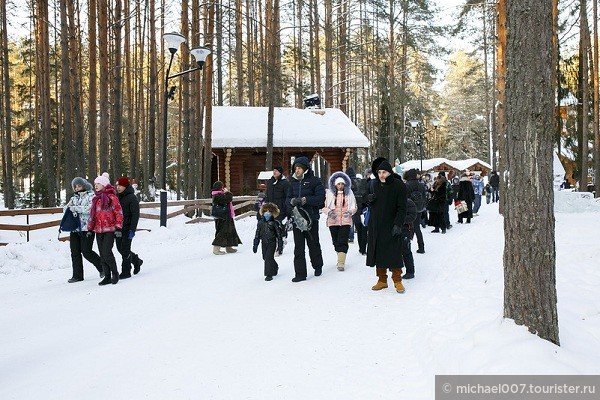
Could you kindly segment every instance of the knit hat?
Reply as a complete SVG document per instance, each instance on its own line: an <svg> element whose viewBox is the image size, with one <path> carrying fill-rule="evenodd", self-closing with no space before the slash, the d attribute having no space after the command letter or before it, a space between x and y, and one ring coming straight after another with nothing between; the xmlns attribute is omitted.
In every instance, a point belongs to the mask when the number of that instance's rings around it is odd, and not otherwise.
<svg viewBox="0 0 600 400"><path fill-rule="evenodd" d="M124 177L120 177L117 181L117 185L124 187L128 187L129 185L129 178L126 176L122 176Z"/></svg>
<svg viewBox="0 0 600 400"><path fill-rule="evenodd" d="M216 190L223 188L224 185L223 182L219 181L217 181L213 184L212 188Z"/></svg>
<svg viewBox="0 0 600 400"><path fill-rule="evenodd" d="M103 174L99 176L94 180L94 184L100 184L105 187L109 185L110 183L109 174L106 172L103 173Z"/></svg>
<svg viewBox="0 0 600 400"><path fill-rule="evenodd" d="M309 169L310 165L309 161L307 157L302 156L297 158L296 158L293 165L293 167L294 171L296 167L299 166L305 171L306 171Z"/></svg>
<svg viewBox="0 0 600 400"><path fill-rule="evenodd" d="M371 167L371 171L373 174L377 174L377 172L380 168L379 167L382 162L387 160L383 157L378 157L372 162Z"/></svg>
<svg viewBox="0 0 600 400"><path fill-rule="evenodd" d="M275 165L274 170L276 170L281 174L283 174L283 167L281 166L276 166Z"/></svg>
<svg viewBox="0 0 600 400"><path fill-rule="evenodd" d="M337 185L339 183L343 183L345 186L346 182L343 177L339 176L341 177L336 178L334 182L334 185Z"/></svg>
<svg viewBox="0 0 600 400"><path fill-rule="evenodd" d="M390 164L387 160L383 160L379 165L377 169L377 171L383 170L387 171L391 174L393 174L393 170Z"/></svg>

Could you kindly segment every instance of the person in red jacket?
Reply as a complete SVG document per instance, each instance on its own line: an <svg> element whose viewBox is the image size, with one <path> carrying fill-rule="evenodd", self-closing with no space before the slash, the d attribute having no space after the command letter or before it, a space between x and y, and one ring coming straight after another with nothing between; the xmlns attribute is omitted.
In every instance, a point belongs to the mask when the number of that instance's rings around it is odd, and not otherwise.
<svg viewBox="0 0 600 400"><path fill-rule="evenodd" d="M119 279L119 275L115 258L112 250L114 243L116 237L120 237L123 223L123 216L122 209L114 188L110 183L108 173L105 172L94 180L95 197L92 201L91 213L88 223L88 232L95 232L103 270L104 274L104 278L98 285L116 284Z"/></svg>

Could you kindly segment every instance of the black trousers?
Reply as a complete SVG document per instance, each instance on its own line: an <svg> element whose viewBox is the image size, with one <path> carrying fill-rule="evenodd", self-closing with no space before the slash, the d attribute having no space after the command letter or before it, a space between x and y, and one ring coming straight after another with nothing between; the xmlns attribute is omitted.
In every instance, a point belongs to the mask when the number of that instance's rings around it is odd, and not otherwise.
<svg viewBox="0 0 600 400"><path fill-rule="evenodd" d="M111 278L111 273L118 276L118 271L115 258L112 250L114 243L114 232L106 232L104 233L97 233L96 238L101 260L103 270L106 277Z"/></svg>
<svg viewBox="0 0 600 400"><path fill-rule="evenodd" d="M131 266L132 262L136 262L139 258L137 254L131 252L132 239L129 239L126 237L115 238L117 250L121 254L122 258L122 272L126 274L131 272ZM124 236L128 232L123 232Z"/></svg>
<svg viewBox="0 0 600 400"><path fill-rule="evenodd" d="M355 228L358 240L359 248L359 252L362 254L366 253L367 241L367 227L364 226L361 219L362 212L359 210L352 216L352 220L354 223Z"/></svg>
<svg viewBox="0 0 600 400"><path fill-rule="evenodd" d="M307 277L307 267L305 253L305 247L308 246L310 260L311 264L314 269L322 268L323 262L322 253L319 240L319 226L318 221L313 221L311 229L305 233L295 227L293 228L294 244L294 261L295 277Z"/></svg>
<svg viewBox="0 0 600 400"><path fill-rule="evenodd" d="M348 240L350 229L350 225L344 225L340 226L331 226L329 227L332 238L332 240L336 253L339 252L347 253L349 248Z"/></svg>
<svg viewBox="0 0 600 400"><path fill-rule="evenodd" d="M415 270L414 259L411 248L411 241L409 236L405 233L403 233L402 240L402 253L404 265L406 268L406 273L410 273L414 274Z"/></svg>
<svg viewBox="0 0 600 400"><path fill-rule="evenodd" d="M424 249L424 242L423 235L421 229L420 218L420 214L419 212L419 217L414 221L413 226L414 234L416 235L417 239L418 248L420 249Z"/></svg>
<svg viewBox="0 0 600 400"><path fill-rule="evenodd" d="M87 236L87 232L70 232L70 247L73 272L73 278L78 279L84 279L83 258L93 264L99 272L102 272L101 260L99 255L92 249L94 238L94 234L92 231L90 237Z"/></svg>
<svg viewBox="0 0 600 400"><path fill-rule="evenodd" d="M270 242L261 241L262 251L262 255L264 262L264 276L273 276L277 275L278 271L278 265L274 257L277 245L276 241Z"/></svg>

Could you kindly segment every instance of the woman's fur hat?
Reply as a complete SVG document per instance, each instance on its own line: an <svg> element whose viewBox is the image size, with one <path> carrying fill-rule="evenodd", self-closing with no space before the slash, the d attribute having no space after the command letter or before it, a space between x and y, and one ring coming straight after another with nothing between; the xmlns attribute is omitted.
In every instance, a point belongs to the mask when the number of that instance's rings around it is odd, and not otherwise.
<svg viewBox="0 0 600 400"><path fill-rule="evenodd" d="M75 189L75 185L81 185L84 189L86 191L90 191L94 188L93 187L91 183L85 179L81 177L76 177L72 180L71 185L74 191Z"/></svg>
<svg viewBox="0 0 600 400"><path fill-rule="evenodd" d="M339 172L334 172L329 179L329 188L332 192L336 193L337 192L336 183L335 183L338 178L342 178L343 179L345 183L344 188L344 193L346 196L349 192L351 188L351 180L349 176L345 173L341 171L337 171Z"/></svg>

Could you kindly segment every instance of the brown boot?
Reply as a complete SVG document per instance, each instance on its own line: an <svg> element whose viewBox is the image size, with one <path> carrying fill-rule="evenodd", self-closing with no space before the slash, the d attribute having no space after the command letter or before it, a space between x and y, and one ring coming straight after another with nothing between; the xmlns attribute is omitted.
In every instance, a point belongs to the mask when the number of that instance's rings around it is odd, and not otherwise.
<svg viewBox="0 0 600 400"><path fill-rule="evenodd" d="M371 289L377 291L386 288L388 288L387 279L387 273L386 275L387 269L385 268L376 268L376 273L378 277L379 278L377 282Z"/></svg>
<svg viewBox="0 0 600 400"><path fill-rule="evenodd" d="M338 252L337 255L337 269L340 271L344 271L345 267L345 265L346 253L342 252Z"/></svg>
<svg viewBox="0 0 600 400"><path fill-rule="evenodd" d="M402 283L401 270L400 268L396 268L392 269L392 279L397 292L400 293L404 293L405 289Z"/></svg>

